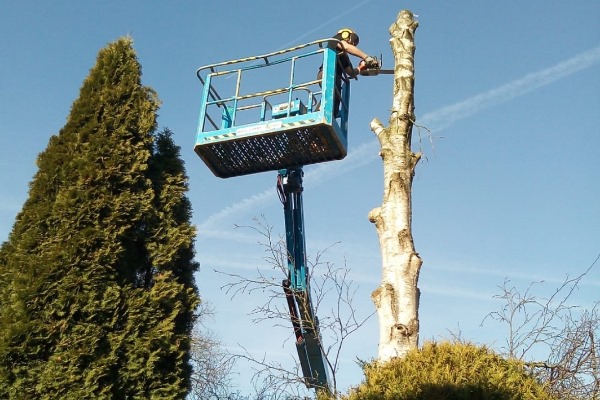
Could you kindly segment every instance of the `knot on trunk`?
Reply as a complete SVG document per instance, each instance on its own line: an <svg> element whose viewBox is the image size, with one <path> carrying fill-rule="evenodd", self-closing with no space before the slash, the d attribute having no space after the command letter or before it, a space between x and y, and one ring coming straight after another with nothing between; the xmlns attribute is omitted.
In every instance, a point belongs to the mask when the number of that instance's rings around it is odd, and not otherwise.
<svg viewBox="0 0 600 400"><path fill-rule="evenodd" d="M398 339L399 335L401 337L406 337L410 336L410 332L408 327L406 325L402 324L394 324L391 329L391 338L395 338L394 337Z"/></svg>
<svg viewBox="0 0 600 400"><path fill-rule="evenodd" d="M390 339L400 342L404 342L409 338L413 336L418 334L419 325L418 320L412 319L407 325L398 323L394 324L390 329Z"/></svg>

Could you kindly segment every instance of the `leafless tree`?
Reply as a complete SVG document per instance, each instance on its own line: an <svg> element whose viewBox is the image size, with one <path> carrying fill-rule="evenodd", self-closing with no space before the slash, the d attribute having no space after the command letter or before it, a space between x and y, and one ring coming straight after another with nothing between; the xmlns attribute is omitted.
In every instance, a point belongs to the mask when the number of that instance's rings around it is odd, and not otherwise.
<svg viewBox="0 0 600 400"><path fill-rule="evenodd" d="M509 357L523 360L539 378L548 385L552 392L562 399L600 399L600 353L597 343L600 336L600 303L597 299L590 307L586 308L572 304L572 296L598 260L599 256L585 272L574 278L568 278L547 297L536 296L535 291L543 282L533 282L522 292L506 279L501 288L501 294L494 296L504 303L499 310L488 314L482 323L492 320L507 326L508 336L503 351ZM547 355L543 358L540 362L540 355Z"/></svg>
<svg viewBox="0 0 600 400"><path fill-rule="evenodd" d="M207 319L211 318L214 313L211 307L203 302L198 311L197 322L192 336L191 361L194 369L192 376L192 385L190 393L190 399L197 400L211 400L234 399L234 395L231 391L231 374L235 360L228 353L224 351L222 345L212 332L208 329L205 323Z"/></svg>
<svg viewBox="0 0 600 400"><path fill-rule="evenodd" d="M340 355L346 339L360 328L373 314L359 317L353 304L357 288L349 276L350 270L346 267L340 268L322 258L328 249L324 249L306 262L309 267L309 279L312 296L312 302L321 332L320 343L331 378L332 390L336 393L337 383L336 376L340 366ZM282 280L288 277L288 254L284 239L274 235L273 227L263 218L254 218L254 225L237 227L251 230L259 236L259 245L265 250L264 261L271 268L258 268L254 277L216 271L230 278L230 282L222 288L233 297L246 293L260 292L266 301L252 309L253 322L259 323L266 322L276 326L287 328L292 333L289 310L287 306ZM255 371L253 383L262 388L268 387L268 392L281 394L282 398L303 398L306 392L298 389L305 383L295 352L290 352L290 358L295 361L292 368L279 362L267 359L266 356L259 358L247 351L233 355L252 363ZM301 321L305 324L317 324L317 321Z"/></svg>

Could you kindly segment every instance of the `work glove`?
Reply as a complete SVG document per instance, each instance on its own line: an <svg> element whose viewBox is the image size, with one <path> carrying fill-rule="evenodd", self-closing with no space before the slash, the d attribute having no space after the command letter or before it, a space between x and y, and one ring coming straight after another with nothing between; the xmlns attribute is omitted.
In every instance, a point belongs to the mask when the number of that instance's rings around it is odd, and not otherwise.
<svg viewBox="0 0 600 400"><path fill-rule="evenodd" d="M369 68L379 69L380 67L379 63L376 57L368 56L363 60L364 62L366 67Z"/></svg>

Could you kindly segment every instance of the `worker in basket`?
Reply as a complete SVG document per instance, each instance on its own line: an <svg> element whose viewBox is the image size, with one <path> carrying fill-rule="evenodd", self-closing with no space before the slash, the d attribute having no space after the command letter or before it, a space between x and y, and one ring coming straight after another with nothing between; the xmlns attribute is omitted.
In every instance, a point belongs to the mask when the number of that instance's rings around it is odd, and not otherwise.
<svg viewBox="0 0 600 400"><path fill-rule="evenodd" d="M332 37L340 41L337 45L337 57L335 77L335 84L336 92L334 95L334 117L337 118L339 113L340 97L343 73L352 78L356 78L358 71L364 68L380 68L377 58L369 56L357 47L359 40L358 34L351 29L347 28L342 28L337 34ZM349 54L361 59L358 68L354 69L348 55ZM318 81L322 79L323 69L323 65L321 65L317 77Z"/></svg>

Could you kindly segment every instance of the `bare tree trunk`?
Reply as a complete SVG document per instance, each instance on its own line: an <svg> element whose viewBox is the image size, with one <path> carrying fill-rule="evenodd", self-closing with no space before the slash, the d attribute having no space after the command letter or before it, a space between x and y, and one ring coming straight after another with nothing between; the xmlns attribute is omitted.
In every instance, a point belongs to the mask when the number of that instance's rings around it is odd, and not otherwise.
<svg viewBox="0 0 600 400"><path fill-rule="evenodd" d="M378 357L380 361L386 361L394 357L402 357L407 351L418 346L419 321L418 312L420 294L417 284L422 261L415 251L411 228L411 189L414 171L421 155L411 151L411 133L414 120L414 34L418 24L409 10L403 10L389 30L392 37L391 44L395 60L394 94L389 124L387 128L376 118L371 123L371 129L376 135L380 143L384 170L384 190L382 206L373 209L369 214L369 220L375 224L379 238L382 256L382 283L371 295L375 304L379 319L380 335Z"/></svg>

